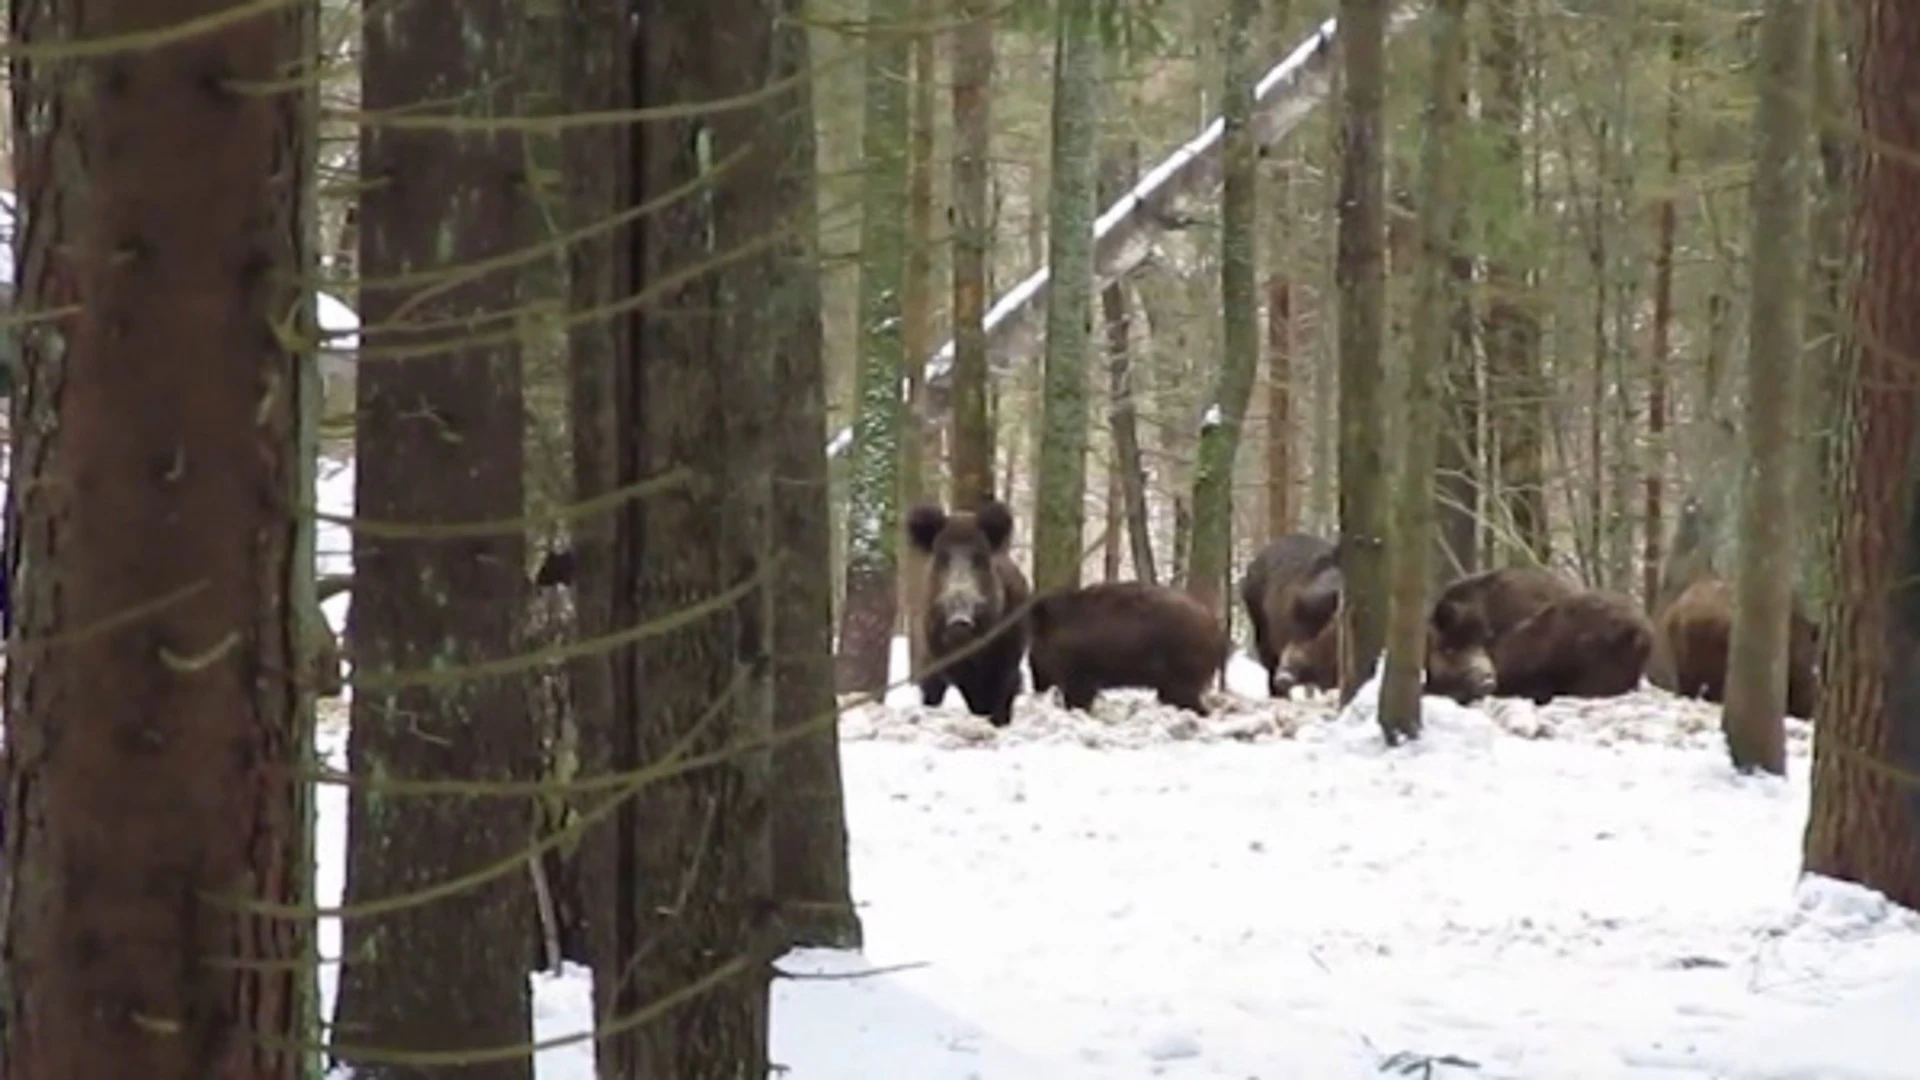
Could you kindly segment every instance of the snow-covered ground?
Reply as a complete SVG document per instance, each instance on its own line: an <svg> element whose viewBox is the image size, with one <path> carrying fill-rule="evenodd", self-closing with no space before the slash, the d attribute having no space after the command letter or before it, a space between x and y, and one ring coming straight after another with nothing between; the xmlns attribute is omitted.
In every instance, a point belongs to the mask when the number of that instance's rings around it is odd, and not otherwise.
<svg viewBox="0 0 1920 1080"><path fill-rule="evenodd" d="M1713 709L1650 690L1612 701L1462 708L1429 698L1427 735L1415 746L1385 751L1363 695L1355 715L1336 718L1327 703L1281 704L1259 697L1263 673L1242 655L1228 674L1232 693L1204 720L1128 692L1104 694L1089 717L1029 695L1005 733L965 714L954 694L943 708L923 711L910 687L844 717L843 746L854 882L868 937L864 955L809 950L786 956L775 994L773 1054L791 1080L1126 1080L1145 1077L1334 1080L1385 1075L1573 1080L1612 1077L1874 1080L1920 1077L1920 1059L1897 1034L1920 1012L1920 917L1852 886L1797 877L1807 798L1807 731L1796 725L1787 780L1735 778L1725 763ZM540 1038L580 1035L590 1024L588 977L577 970L535 980ZM339 902L344 836L342 789L321 794L321 903ZM583 1040L542 1054L540 1080L589 1080L591 1045ZM322 470L322 507L342 511L350 500L350 471ZM330 570L344 568L345 533L323 526L320 544ZM322 955L338 955L337 932L325 927Z"/></svg>

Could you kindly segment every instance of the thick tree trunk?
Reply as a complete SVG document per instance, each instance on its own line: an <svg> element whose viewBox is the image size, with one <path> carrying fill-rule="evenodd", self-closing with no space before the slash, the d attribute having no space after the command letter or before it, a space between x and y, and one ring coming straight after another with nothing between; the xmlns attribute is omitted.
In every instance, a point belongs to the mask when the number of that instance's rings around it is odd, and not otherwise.
<svg viewBox="0 0 1920 1080"><path fill-rule="evenodd" d="M1853 320L1858 332L1850 390L1851 424L1841 476L1843 507L1836 556L1836 598L1825 641L1825 683L1816 732L1805 869L1862 884L1907 907L1920 907L1920 809L1910 777L1920 772L1920 541L1912 512L1920 500L1915 450L1920 441L1920 391L1909 358L1920 353L1920 308L1912 304L1912 283L1920 277L1920 178L1906 157L1920 142L1920 21L1894 0L1873 0L1862 13L1866 30L1858 64L1857 100L1864 124L1856 236L1862 262L1853 296Z"/></svg>
<svg viewBox="0 0 1920 1080"><path fill-rule="evenodd" d="M955 146L952 166L953 230L952 276L954 341L952 441L952 504L959 509L971 508L992 495L995 434L988 413L988 371L987 336L983 325L989 291L987 279L993 235L989 204L991 83L994 66L994 32L991 0L956 0L958 27L953 48L952 107ZM919 364L924 354L911 354L907 361Z"/></svg>
<svg viewBox="0 0 1920 1080"><path fill-rule="evenodd" d="M1058 0L1048 211L1048 255L1055 281L1047 302L1047 338L1033 547L1035 592L1077 587L1081 578L1088 429L1087 357L1094 282L1093 252L1096 181L1095 146L1098 124L1097 90L1101 54L1095 0Z"/></svg>
<svg viewBox="0 0 1920 1080"><path fill-rule="evenodd" d="M906 265L910 40L906 33L910 0L869 0L862 149L865 170L860 237L859 312L860 322L856 414L850 469L845 600L842 610L836 682L840 690L878 693L888 682L897 599L897 568L900 545L899 448L902 435L903 296Z"/></svg>
<svg viewBox="0 0 1920 1080"><path fill-rule="evenodd" d="M614 875L596 1006L622 1023L706 984L654 1022L638 1023L597 1043L599 1075L716 1080L766 1076L770 962L788 943L775 913L769 809L773 591L763 575L772 572L770 428L775 351L788 341L791 321L777 312L779 252L772 230L799 227L779 183L791 147L776 137L796 124L791 99L768 90L779 72L775 9L757 0L701 0L656 6L634 52L633 92L638 106L759 99L755 107L650 121L635 132L634 206L704 183L674 214L645 216L627 237L639 289L659 296L630 319L632 350L619 375L622 484L683 467L698 480L625 508L615 544L616 595L632 605L636 624L653 628L617 665L614 764L621 772L664 763L681 754L714 755L714 763L649 782L619 810L612 834ZM710 163L736 158L738 166L712 175Z"/></svg>
<svg viewBox="0 0 1920 1080"><path fill-rule="evenodd" d="M310 101L305 93L246 94L236 86L273 84L310 62L310 9L298 5L221 23L191 38L94 58L32 59L32 50L164 31L230 11L211 0L79 4L63 0L23 0L11 8L13 147L24 221L17 298L22 312L65 313L20 331L6 536L10 595L4 877L0 1059L9 1080L296 1078L304 1073L312 967L304 785L288 782L310 750L301 609L312 588L311 545L291 508L311 500L311 467L298 457L314 379L271 330L300 306L296 284L313 272L306 248L312 162Z"/></svg>
<svg viewBox="0 0 1920 1080"><path fill-rule="evenodd" d="M797 79L780 132L783 160L775 162L780 210L797 226L797 235L781 249L774 308L785 333L776 332L772 379L774 393L772 531L784 555L775 568L778 607L774 614L774 729L792 737L773 750L772 826L774 891L793 945L858 949L864 934L851 898L847 834L833 677L828 464L819 436L825 425L825 382L822 364L822 304L817 244L817 178L812 82L799 77L810 70L806 26L795 18L776 30L776 77ZM797 16L804 0L783 0L788 16Z"/></svg>
<svg viewBox="0 0 1920 1080"><path fill-rule="evenodd" d="M1752 198L1750 329L1744 423L1746 469L1735 580L1734 620L1730 635L1722 725L1735 769L1786 774L1785 723L1790 612L1793 598L1795 541L1792 484L1796 461L1794 437L1806 254L1805 173L1812 0L1769 0L1760 29L1759 86L1755 115L1756 157Z"/></svg>
<svg viewBox="0 0 1920 1080"><path fill-rule="evenodd" d="M1530 561L1545 565L1551 552L1545 485L1544 424L1546 389L1540 366L1540 329L1523 260L1526 211L1522 127L1526 109L1526 58L1520 31L1520 0L1490 0L1489 11L1490 32L1484 58L1488 84L1483 93L1483 115L1496 140L1490 187L1500 193L1491 200L1506 211L1488 230L1486 349L1488 359L1490 408L1502 512L1497 523L1507 534L1505 562Z"/></svg>
<svg viewBox="0 0 1920 1080"><path fill-rule="evenodd" d="M362 301L367 356L405 357L362 367L357 380L355 512L399 529L354 534L356 592L348 629L356 681L348 762L357 776L393 779L507 781L533 776L537 736L516 675L475 676L464 669L515 653L525 584L521 532L453 538L406 532L406 528L516 519L523 513L522 368L516 344L464 345L463 338L508 329L517 297L515 272L498 270L422 291L369 290ZM512 872L388 914L346 920L333 1056L362 1077L413 1077L421 1067L384 1060L378 1051L453 1052L515 1046L532 1035L525 935L534 918L527 875ZM524 150L515 136L371 127L361 133L363 174L383 179L362 192L360 265L374 278L456 269L521 248ZM349 800L346 905L383 900L479 872L528 844L534 820L522 801L354 791ZM375 111L417 108L458 88L483 116L509 111L517 96L512 32L518 9L498 0L462 5L418 0L365 27L364 107ZM531 1058L520 1056L467 1067L463 1073L508 1080L532 1076ZM465 36L443 32L456 19L474 30Z"/></svg>
<svg viewBox="0 0 1920 1080"><path fill-rule="evenodd" d="M1465 70L1465 0L1439 0L1430 19L1432 42L1430 95L1425 114L1421 175L1420 243L1404 405L1392 542L1388 637L1378 720L1389 746L1419 736L1422 726L1421 701L1427 625L1427 601L1434 532L1434 477L1437 447L1438 393L1452 347L1456 302L1453 251L1459 236L1459 183L1455 144L1462 111Z"/></svg>
<svg viewBox="0 0 1920 1080"><path fill-rule="evenodd" d="M1258 191L1259 159L1250 122L1254 104L1254 32L1258 11L1257 0L1230 0L1223 42L1223 184L1219 239L1222 355L1218 381L1202 427L1193 492L1194 529L1187 590L1218 615L1228 615L1225 584L1231 571L1234 473L1247 411L1260 365Z"/></svg>
<svg viewBox="0 0 1920 1080"><path fill-rule="evenodd" d="M1385 643L1388 602L1386 462L1380 444L1378 422L1383 408L1385 305L1384 251L1385 235L1384 148L1385 0L1340 0L1343 89L1338 235L1335 273L1339 299L1339 529L1344 544L1341 559L1343 573L1341 699L1348 702L1371 673Z"/></svg>

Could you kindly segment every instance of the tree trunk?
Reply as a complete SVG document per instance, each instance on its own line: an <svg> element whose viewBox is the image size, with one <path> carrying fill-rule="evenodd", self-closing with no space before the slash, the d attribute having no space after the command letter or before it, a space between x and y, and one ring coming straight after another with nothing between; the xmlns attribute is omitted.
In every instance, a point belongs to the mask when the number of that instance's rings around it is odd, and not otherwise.
<svg viewBox="0 0 1920 1080"><path fill-rule="evenodd" d="M1295 458L1299 448L1294 433L1294 368L1295 332L1292 289L1288 276L1297 266L1287 264L1294 213L1291 169L1285 161L1275 161L1272 170L1272 211L1268 216L1270 231L1266 293L1266 387L1267 393L1266 464L1267 498L1266 535L1260 543L1294 532L1300 517ZM1268 7L1268 29L1275 47L1283 47L1292 22L1292 0L1277 0Z"/></svg>
<svg viewBox="0 0 1920 1080"><path fill-rule="evenodd" d="M66 312L20 330L6 536L10 597L4 881L0 949L5 959L0 1061L13 1080L296 1078L304 1073L312 967L304 783L288 782L311 750L301 605L312 592L312 547L291 507L311 500L311 459L299 459L315 380L272 328L302 307L298 284L314 273L308 249L313 140L308 94L240 94L235 86L273 84L312 63L311 9L298 5L218 23L193 36L95 58L34 58L34 50L158 33L232 12L210 0L101 4L33 0L12 5L10 80L22 220L17 302L21 312Z"/></svg>
<svg viewBox="0 0 1920 1080"><path fill-rule="evenodd" d="M906 33L911 0L869 0L862 151L865 164L860 234L859 315L860 322L856 414L850 469L845 600L842 612L836 682L840 691L880 692L888 682L895 612L899 537L899 448L902 435L903 297L906 266L910 40Z"/></svg>
<svg viewBox="0 0 1920 1080"><path fill-rule="evenodd" d="M1378 719L1388 745L1419 737L1422 724L1421 703L1427 624L1427 599L1434 532L1434 503L1439 381L1445 376L1456 307L1453 255L1459 236L1459 179L1454 143L1462 112L1465 71L1465 0L1439 0L1430 19L1432 42L1432 78L1423 129L1419 256L1405 393L1392 541L1388 636Z"/></svg>
<svg viewBox="0 0 1920 1080"><path fill-rule="evenodd" d="M465 669L513 655L518 643L526 558L520 530L454 539L406 529L519 518L523 514L522 367L516 343L462 344L465 338L510 327L518 289L511 269L430 286L430 291L368 290L361 298L367 356L405 356L404 361L368 364L357 376L355 513L398 529L354 532L355 590L348 636L356 679L348 757L356 776L392 779L507 781L534 775L536 736L516 674L477 675ZM514 1046L531 1038L526 942L533 915L527 875L512 872L378 916L345 919L333 1057L364 1078L418 1076L422 1067L382 1057L380 1051L455 1052ZM370 127L361 134L363 175L385 179L361 192L360 264L371 278L451 271L522 247L524 149L516 136ZM356 789L350 796L345 905L366 904L479 872L528 844L534 822L525 803L510 799L406 795ZM516 99L513 35L518 10L500 1L458 6L421 0L365 25L364 105L375 111L415 108L458 87L485 116L507 112ZM463 1072L506 1080L532 1077L530 1055L469 1066ZM474 30L465 36L441 32L456 17Z"/></svg>
<svg viewBox="0 0 1920 1080"><path fill-rule="evenodd" d="M619 481L616 367L629 352L628 319L618 317L575 321L569 331L569 418L575 498L579 503L608 495ZM631 109L629 50L605 48L605 41L627 24L626 0L564 0L561 87L562 107L576 114ZM613 124L571 128L565 135L567 215L572 230L585 230L626 209L632 186L630 129ZM574 555L573 630L578 641L598 641L632 621L631 605L615 599L614 559L615 526L624 511L622 502L573 519L569 528ZM573 713L580 776L606 776L615 771L614 663L619 650L601 648L570 661L568 696ZM612 982L597 959L609 943L607 916L613 909L617 875L611 826L603 818L579 839L576 863L581 877L588 949L595 958L595 1003L603 1005ZM601 310L632 294L632 269L624 255L625 229L599 232L569 248L569 314ZM583 814L604 802L605 795L574 799Z"/></svg>
<svg viewBox="0 0 1920 1080"><path fill-rule="evenodd" d="M1795 544L1792 482L1796 460L1794 436L1806 253L1805 174L1812 0L1769 0L1760 29L1758 97L1755 112L1756 156L1752 197L1751 275L1748 375L1744 422L1746 468L1735 579L1734 617L1729 642L1722 725L1735 769L1786 774L1785 724L1790 613L1795 581Z"/></svg>
<svg viewBox="0 0 1920 1080"><path fill-rule="evenodd" d="M1681 183L1680 125L1686 56L1686 28L1678 21L1670 32L1668 98L1663 131L1667 155L1667 185L1657 201L1652 320L1648 378L1648 460L1644 476L1644 543L1642 563L1644 605L1650 613L1657 613L1661 576L1665 478L1667 463L1667 368L1671 361L1671 330L1674 306L1674 250L1677 227L1677 192Z"/></svg>
<svg viewBox="0 0 1920 1080"><path fill-rule="evenodd" d="M1464 197L1457 191L1453 194L1454 214L1446 249L1449 275L1447 325L1442 352L1434 477L1436 530L1431 577L1438 584L1478 570L1481 521L1480 427L1481 409L1477 360L1474 345L1475 313L1472 302L1473 260L1467 249L1469 230ZM1465 71L1469 61L1468 42L1461 42L1458 61L1463 73L1457 87L1456 117L1465 117Z"/></svg>
<svg viewBox="0 0 1920 1080"><path fill-rule="evenodd" d="M1920 311L1912 302L1912 284L1920 274L1920 179L1903 154L1920 143L1920 25L1894 0L1872 0L1863 13L1866 33L1858 61L1857 99L1863 123L1856 227L1861 265L1853 294L1853 324L1858 328L1849 393L1851 414L1841 478L1844 505L1836 552L1836 599L1826 638L1824 687L1815 742L1805 869L1878 890L1903 907L1920 907L1920 810L1910 780L1920 765L1920 583L1920 542L1912 514L1920 495L1915 452L1920 446L1920 393L1908 358L1920 354Z"/></svg>
<svg viewBox="0 0 1920 1080"><path fill-rule="evenodd" d="M606 924L596 1008L634 1025L596 1044L600 1076L725 1080L766 1076L770 965L789 937L775 915L768 786L773 613L770 501L773 355L790 337L790 313L776 310L782 252L773 230L798 226L779 180L793 148L775 137L799 122L789 97L770 90L783 67L774 27L784 13L757 0L703 0L655 7L634 54L633 91L640 109L692 102L757 101L751 108L651 120L635 132L633 206L694 187L673 214L649 214L626 236L638 290L658 299L630 316L631 352L619 373L622 484L682 467L696 480L624 507L615 545L616 595L647 633L616 666L615 769L626 772L688 754L713 757L712 764L653 780L620 807L612 833L613 907L593 919ZM637 1017L704 982L706 988L657 1022L637 1023ZM740 162L696 187L714 161ZM881 472L891 474L897 458L888 442ZM889 475L877 502L890 503L894 495Z"/></svg>
<svg viewBox="0 0 1920 1080"><path fill-rule="evenodd" d="M1539 325L1522 260L1526 245L1524 225L1528 218L1522 136L1527 84L1526 57L1520 31L1520 0L1490 0L1490 30L1484 65L1488 83L1483 92L1483 116L1495 139L1488 205L1498 209L1488 226L1486 350L1489 370L1489 399L1502 512L1498 524L1509 536L1504 563L1523 559L1545 565L1550 557L1550 536L1545 488L1544 417L1546 386L1541 371Z"/></svg>
<svg viewBox="0 0 1920 1080"><path fill-rule="evenodd" d="M1259 156L1250 123L1254 102L1254 32L1259 0L1230 0L1223 49L1223 188L1219 231L1222 355L1218 381L1202 427L1192 499L1194 524L1187 591L1218 615L1227 615L1224 585L1231 570L1234 474L1247 410L1260 365L1258 217Z"/></svg>
<svg viewBox="0 0 1920 1080"><path fill-rule="evenodd" d="M1299 518L1294 460L1293 359L1294 326L1291 285L1285 274L1277 269L1267 279L1268 428L1267 465L1268 494L1267 541L1295 532ZM1276 219L1284 219L1288 211L1284 184L1277 186ZM1276 247L1272 259L1277 262L1284 248Z"/></svg>
<svg viewBox="0 0 1920 1080"><path fill-rule="evenodd" d="M1344 86L1342 111L1336 282L1339 295L1339 530L1343 540L1341 701L1348 702L1371 674L1384 644L1388 610L1386 465L1380 444L1379 418L1384 405L1382 352L1385 325L1384 232L1385 219L1384 164L1385 0L1340 0L1339 17Z"/></svg>
<svg viewBox="0 0 1920 1080"><path fill-rule="evenodd" d="M1147 496L1147 488L1138 427L1139 410L1133 358L1132 325L1126 284L1116 282L1103 290L1101 298L1103 322L1106 330L1109 411L1112 445L1112 493L1117 495L1117 506L1110 509L1109 524L1118 528L1108 539L1109 549L1117 553L1124 542L1132 564L1132 579L1151 583L1157 580ZM1130 184L1137 170L1137 148L1129 144L1121 155L1108 163L1102 202L1110 201L1108 196Z"/></svg>
<svg viewBox="0 0 1920 1080"><path fill-rule="evenodd" d="M811 70L806 26L795 19L776 29L776 77L797 79L788 119L780 126L783 160L776 162L779 208L799 224L796 237L781 248L774 308L786 333L776 334L772 377L775 396L772 531L784 555L775 568L778 609L774 616L774 727L783 736L810 725L811 730L775 746L772 757L773 876L776 898L794 946L859 948L863 939L862 923L851 899L848 848L833 672L831 559L827 460L819 436L825 425L825 382L822 364L822 299L817 244L817 173L812 82L800 76ZM788 16L796 16L805 0L783 0Z"/></svg>
<svg viewBox="0 0 1920 1080"><path fill-rule="evenodd" d="M1811 77L1820 171L1809 229L1811 276L1806 337L1811 352L1804 386L1806 446L1798 502L1818 525L1804 535L1801 583L1809 605L1824 611L1832 600L1834 579L1832 529L1838 517L1837 463L1846 422L1844 397L1845 337L1847 330L1841 311L1852 252L1848 228L1852 194L1851 164L1854 154L1848 122L1850 102L1841 81L1841 43L1854 16L1851 5L1841 14L1842 0L1824 0L1816 5L1817 28Z"/></svg>
<svg viewBox="0 0 1920 1080"><path fill-rule="evenodd" d="M1045 365L1033 548L1034 588L1037 593L1079 586L1081 576L1088 429L1087 358L1093 287L1093 228L1095 209L1095 142L1099 121L1096 97L1101 52L1095 0L1061 0L1058 5L1048 211L1048 254L1054 279L1048 298Z"/></svg>
<svg viewBox="0 0 1920 1080"><path fill-rule="evenodd" d="M917 26L912 43L912 75L908 149L908 232L904 279L902 350L906 398L900 442L900 485L896 506L912 507L927 494L928 464L938 458L927 454L928 437L938 429L927 413L924 364L917 360L930 350L933 327L932 283L933 153L935 87L933 22L936 16L934 0L914 0ZM925 667L925 642L912 613L923 610L927 562L911 545L900 545L896 633L904 633L909 643L909 671L918 672Z"/></svg>
<svg viewBox="0 0 1920 1080"><path fill-rule="evenodd" d="M952 109L955 136L952 169L953 229L952 282L954 339L952 449L953 506L966 510L993 495L994 432L988 413L988 373L987 338L984 324L988 291L987 272L993 236L989 204L991 83L994 66L994 30L991 0L956 0L958 26L953 52ZM910 354L907 361L918 364L925 354Z"/></svg>

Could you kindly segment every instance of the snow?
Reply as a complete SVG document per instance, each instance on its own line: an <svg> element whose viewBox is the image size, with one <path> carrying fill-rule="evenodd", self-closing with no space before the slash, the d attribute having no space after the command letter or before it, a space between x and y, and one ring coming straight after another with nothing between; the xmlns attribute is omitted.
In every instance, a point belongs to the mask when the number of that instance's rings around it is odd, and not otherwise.
<svg viewBox="0 0 1920 1080"><path fill-rule="evenodd" d="M1920 1076L1897 1034L1920 1007L1920 917L1860 888L1798 874L1807 802L1808 729L1791 721L1788 778L1738 778L1726 766L1714 709L1648 688L1615 700L1464 707L1429 698L1423 739L1388 751L1371 719L1369 690L1340 715L1325 698L1279 703L1260 698L1265 673L1240 655L1206 719L1165 707L1137 691L1104 693L1088 716L1024 695L1010 728L996 733L957 702L922 709L910 685L848 709L842 736L855 891L869 941L863 954L803 949L783 958L775 993L773 1056L790 1080L1092 1080L1096 1078L1592 1077L1883 1080ZM540 1039L580 1036L592 1015L586 972L534 976ZM345 827L341 788L321 795L321 903L338 903ZM588 1080L592 1045L583 1039L540 1054L541 1080ZM338 933L323 931L322 955L338 955ZM350 492L350 469L322 482Z"/></svg>

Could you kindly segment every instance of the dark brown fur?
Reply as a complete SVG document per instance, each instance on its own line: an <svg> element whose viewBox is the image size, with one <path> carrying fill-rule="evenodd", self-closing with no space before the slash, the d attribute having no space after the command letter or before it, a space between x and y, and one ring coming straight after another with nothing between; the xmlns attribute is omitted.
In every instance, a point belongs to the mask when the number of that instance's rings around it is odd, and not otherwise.
<svg viewBox="0 0 1920 1080"><path fill-rule="evenodd" d="M1087 710L1101 689L1139 686L1157 691L1160 701L1207 715L1200 695L1226 662L1230 643L1224 630L1204 605L1179 590L1137 582L1113 582L1060 592L1038 599L1032 610L1032 641L1029 661L1036 693L1059 685L1066 707Z"/></svg>
<svg viewBox="0 0 1920 1080"><path fill-rule="evenodd" d="M1682 590L1657 621L1657 646L1662 655L1662 683L1667 682L1667 665L1671 664L1671 684L1665 687L1678 694L1717 703L1723 700L1733 615L1733 589L1729 582L1716 576L1703 577ZM1797 596L1791 612L1786 713L1797 717L1812 718L1820 692L1819 627L1806 614Z"/></svg>
<svg viewBox="0 0 1920 1080"><path fill-rule="evenodd" d="M1608 591L1585 591L1550 604L1497 640L1490 654L1497 677L1494 692L1497 696L1525 697L1543 705L1556 696L1597 698L1623 695L1638 688L1654 645L1654 627L1633 599Z"/></svg>
<svg viewBox="0 0 1920 1080"><path fill-rule="evenodd" d="M1338 690L1340 678L1339 662L1340 624L1337 618L1327 618L1315 635L1302 641L1296 641L1283 652L1280 662L1283 676L1289 686L1306 686L1325 691Z"/></svg>
<svg viewBox="0 0 1920 1080"><path fill-rule="evenodd" d="M987 717L994 727L1007 727L1021 685L1020 663L1028 648L1028 620L1018 614L1030 596L1029 582L1007 552L1014 524L1009 509L998 501L988 501L975 512L947 513L937 506L922 505L911 510L906 525L909 541L928 558L925 608L913 616L921 620L928 664L938 668L919 680L924 705L940 706L950 685L959 690L973 715Z"/></svg>
<svg viewBox="0 0 1920 1080"><path fill-rule="evenodd" d="M1283 698L1300 679L1281 664L1282 655L1296 642L1310 642L1315 636L1313 630L1303 627L1295 617L1295 599L1304 588L1325 586L1314 574L1331 575L1337 589L1338 568L1320 562L1335 550L1330 541L1307 534L1290 534L1268 544L1249 565L1239 592L1253 629L1255 654L1269 674L1269 694Z"/></svg>
<svg viewBox="0 0 1920 1080"><path fill-rule="evenodd" d="M1482 572L1458 579L1443 590L1429 614L1425 693L1446 695L1465 704L1493 692L1498 682L1492 653L1497 643L1516 627L1551 604L1571 597L1579 591L1574 585L1546 570L1517 567Z"/></svg>

